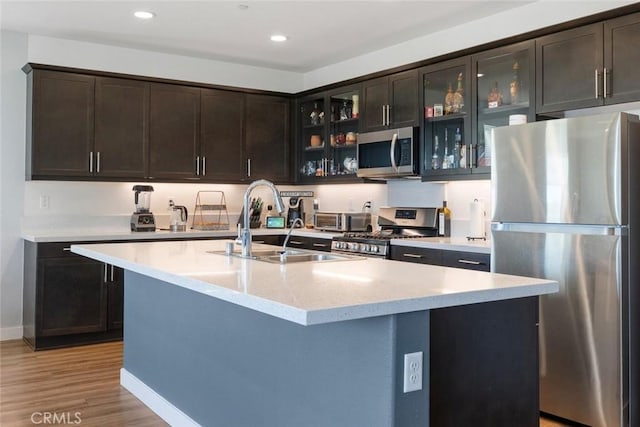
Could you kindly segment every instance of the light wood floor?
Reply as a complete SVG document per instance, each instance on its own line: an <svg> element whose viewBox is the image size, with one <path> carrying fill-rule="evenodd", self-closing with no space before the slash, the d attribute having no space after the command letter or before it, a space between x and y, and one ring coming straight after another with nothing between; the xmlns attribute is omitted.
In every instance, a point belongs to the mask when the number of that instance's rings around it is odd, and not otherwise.
<svg viewBox="0 0 640 427"><path fill-rule="evenodd" d="M55 413L59 417L66 417L67 423L88 426L167 426L162 420L130 393L119 385L119 371L122 366L122 343L120 342L34 352L20 340L0 342L0 427L10 427L44 425L44 413ZM76 412L81 422L76 423Z"/></svg>
<svg viewBox="0 0 640 427"><path fill-rule="evenodd" d="M74 422L77 412L81 423L74 423L83 426L167 426L164 422L136 398L119 385L119 371L122 366L122 342L110 343L34 352L20 340L0 342L0 427L13 427L43 425L43 413L55 413ZM539 427L561 427L565 425L541 418Z"/></svg>

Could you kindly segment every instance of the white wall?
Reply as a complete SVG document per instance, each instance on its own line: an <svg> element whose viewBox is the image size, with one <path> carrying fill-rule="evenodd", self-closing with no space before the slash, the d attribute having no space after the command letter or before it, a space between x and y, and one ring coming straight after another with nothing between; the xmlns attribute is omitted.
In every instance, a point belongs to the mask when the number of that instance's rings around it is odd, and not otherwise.
<svg viewBox="0 0 640 427"><path fill-rule="evenodd" d="M396 45L311 71L304 75L304 88L308 89L407 64L438 56L538 29L634 3L633 1L569 1L543 0L531 3L525 3L520 7L516 8L472 22L404 42Z"/></svg>
<svg viewBox="0 0 640 427"><path fill-rule="evenodd" d="M240 87L294 93L302 90L302 75L298 73L197 58L84 42L33 35L29 35L28 58L30 62L147 76Z"/></svg>
<svg viewBox="0 0 640 427"><path fill-rule="evenodd" d="M2 31L0 35L0 66L1 70L0 97L0 245L0 340L22 337L22 287L23 247L20 235L20 222L22 214L25 168L25 140L26 90L24 74L20 69L27 61L27 37L23 34Z"/></svg>

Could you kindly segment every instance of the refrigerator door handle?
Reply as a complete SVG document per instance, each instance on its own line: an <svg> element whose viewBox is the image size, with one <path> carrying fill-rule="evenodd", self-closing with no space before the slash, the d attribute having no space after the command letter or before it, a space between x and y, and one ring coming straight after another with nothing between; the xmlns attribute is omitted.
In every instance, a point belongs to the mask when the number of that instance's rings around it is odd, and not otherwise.
<svg viewBox="0 0 640 427"><path fill-rule="evenodd" d="M610 226L588 225L536 223L504 223L500 222L491 224L491 231L498 231L524 232L541 233L553 233L576 234L612 236L619 236L628 235L628 230L627 226Z"/></svg>

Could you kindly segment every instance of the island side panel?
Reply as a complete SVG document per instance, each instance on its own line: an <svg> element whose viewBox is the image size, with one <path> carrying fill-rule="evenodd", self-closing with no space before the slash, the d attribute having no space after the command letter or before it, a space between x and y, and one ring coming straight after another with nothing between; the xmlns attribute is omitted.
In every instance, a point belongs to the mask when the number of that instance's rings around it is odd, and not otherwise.
<svg viewBox="0 0 640 427"><path fill-rule="evenodd" d="M430 401L431 405L430 422L432 426L445 427L473 426L478 427L500 427L504 426L539 427L539 368L538 345L538 297L523 298L431 310L430 363Z"/></svg>
<svg viewBox="0 0 640 427"><path fill-rule="evenodd" d="M421 351L425 354L424 366L428 366L428 335L429 315L427 311L309 326L302 326L154 279L127 271L125 278L125 320L124 369L144 383L199 424L209 426L342 426L403 427L428 426L428 381L420 392L402 393L403 353Z"/></svg>

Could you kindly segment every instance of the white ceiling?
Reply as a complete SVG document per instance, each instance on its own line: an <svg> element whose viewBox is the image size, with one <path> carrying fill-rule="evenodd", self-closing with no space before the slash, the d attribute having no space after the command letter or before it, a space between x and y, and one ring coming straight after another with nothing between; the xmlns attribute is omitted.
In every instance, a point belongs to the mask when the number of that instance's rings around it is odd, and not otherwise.
<svg viewBox="0 0 640 427"><path fill-rule="evenodd" d="M114 45L225 61L298 72L306 72L425 35L527 4L533 1L515 0L510 1L476 0L469 1L447 0L400 1L396 0L376 1L241 1L32 1L28 0L12 1L0 0L0 25L4 29L45 36ZM142 21L133 17L131 12L142 9L152 11L157 15L153 20ZM291 39L277 45L268 39L272 33L283 33ZM245 10L239 5L248 5Z"/></svg>

